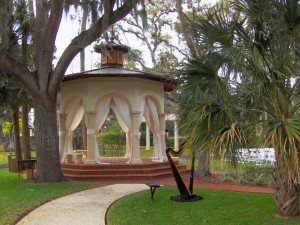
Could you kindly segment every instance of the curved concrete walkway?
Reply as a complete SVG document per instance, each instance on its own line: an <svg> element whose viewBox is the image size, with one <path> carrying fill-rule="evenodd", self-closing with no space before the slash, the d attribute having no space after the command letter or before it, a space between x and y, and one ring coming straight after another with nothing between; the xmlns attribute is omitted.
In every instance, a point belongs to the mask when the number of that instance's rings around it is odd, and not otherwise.
<svg viewBox="0 0 300 225"><path fill-rule="evenodd" d="M113 184L106 186L97 188L68 195L49 202L39 207L31 212L18 222L17 225L81 225L85 224L90 225L105 225L105 215L107 210L112 203L123 196L133 193L145 190L149 190L148 186L144 184ZM270 194L274 192L271 188L257 187L234 185L212 184L199 184L194 184L194 188L199 188L215 190L222 190L244 192L252 192ZM175 181L170 179L160 183L167 186L175 186Z"/></svg>
<svg viewBox="0 0 300 225"><path fill-rule="evenodd" d="M92 225L105 225L105 215L108 208L113 202L122 197L129 194L149 189L145 184L113 184L115 185L110 185L76 193L51 201L32 211L16 224L19 225L81 225L85 224Z"/></svg>

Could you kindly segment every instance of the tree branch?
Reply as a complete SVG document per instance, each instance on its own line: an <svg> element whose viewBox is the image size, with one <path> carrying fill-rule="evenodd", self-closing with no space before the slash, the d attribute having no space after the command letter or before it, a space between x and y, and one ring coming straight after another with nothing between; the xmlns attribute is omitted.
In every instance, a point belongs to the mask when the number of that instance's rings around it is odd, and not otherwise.
<svg viewBox="0 0 300 225"><path fill-rule="evenodd" d="M182 0L176 0L176 6L178 14L178 17L180 21L182 26L182 30L183 36L192 55L195 56L197 55L197 51L194 46L192 38L189 36L188 21L184 12L183 11L182 4Z"/></svg>
<svg viewBox="0 0 300 225"><path fill-rule="evenodd" d="M46 8L47 8L47 3L46 3L43 1L36 1L36 18L33 31L34 29L33 35L35 43L35 49L34 47L35 52L34 53L35 57L34 60L37 71L39 68L39 56L43 54L40 53L43 52L43 39L42 34L44 29L47 12L48 12Z"/></svg>
<svg viewBox="0 0 300 225"><path fill-rule="evenodd" d="M8 54L8 49L10 46L10 41L9 33L12 29L10 23L10 19L12 7L12 1L0 1L0 9L1 15L0 13L1 18L0 22L1 30L1 34L0 57L0 68L8 74L16 76L23 84L28 90L32 94L34 94L36 90L30 87L36 87L37 83L35 78L35 74L29 71L26 66L16 60Z"/></svg>
<svg viewBox="0 0 300 225"><path fill-rule="evenodd" d="M37 12L37 21L34 33L35 35L36 52L36 56L35 65L39 72L38 75L39 76L38 80L39 84L38 88L41 92L45 92L48 88L50 77L52 74L52 62L55 49L54 47L56 38L61 20L63 11L63 1L54 0L50 3L37 3L37 8L38 6L41 12ZM43 29L39 29L40 26Z"/></svg>
<svg viewBox="0 0 300 225"><path fill-rule="evenodd" d="M48 23L49 23L49 26L48 24L46 34L44 34L48 36L47 40L48 39L50 41L49 46L51 46L52 49L50 50L54 51L55 42L58 31L62 17L63 11L63 1L59 0L54 0L51 7L51 11Z"/></svg>
<svg viewBox="0 0 300 225"><path fill-rule="evenodd" d="M34 72L30 72L24 65L17 61L9 55L8 54L6 49L1 47L0 50L0 67L9 74L16 76L20 81L28 90L31 94L35 94L37 89L33 88L38 86L37 82L35 78L35 74Z"/></svg>
<svg viewBox="0 0 300 225"><path fill-rule="evenodd" d="M83 49L92 43L97 38L110 26L125 17L133 9L134 5L132 0L126 0L121 7L118 8L114 11L110 12L110 15L108 23L105 28L103 25L103 18L105 18L105 15L98 19L98 21L87 30L83 32L73 39L64 52L58 61L58 62L51 78L49 86L49 93L53 93L57 91L59 87L60 82L63 78L65 72L68 66L76 55Z"/></svg>
<svg viewBox="0 0 300 225"><path fill-rule="evenodd" d="M0 1L0 14L1 18L0 22L0 26L1 44L3 46L8 46L10 41L9 35L7 31L7 30L9 26L9 16L11 12L10 5L11 3L8 1Z"/></svg>

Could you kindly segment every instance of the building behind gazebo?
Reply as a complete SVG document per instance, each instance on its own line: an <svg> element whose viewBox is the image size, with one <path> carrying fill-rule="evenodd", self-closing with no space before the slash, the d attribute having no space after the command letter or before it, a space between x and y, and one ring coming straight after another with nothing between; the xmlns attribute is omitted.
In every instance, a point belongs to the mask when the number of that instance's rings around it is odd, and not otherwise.
<svg viewBox="0 0 300 225"><path fill-rule="evenodd" d="M128 162L133 164L142 163L140 156L140 126L144 118L153 134L153 145L155 154L154 161L166 161L166 156L164 150L166 146L165 135L164 91L172 91L175 83L163 76L150 74L144 72L125 69L123 66L124 55L128 50L125 46L109 43L105 51L100 48L95 48L96 52L101 53L101 68L74 74L66 75L61 86L60 100L59 125L59 148L62 161L66 155L73 154L72 133L76 128L84 116L87 128L87 154L86 163L99 163L99 154L96 136L107 117L110 107L113 108L118 121L122 129L126 134L126 157L128 157Z"/></svg>

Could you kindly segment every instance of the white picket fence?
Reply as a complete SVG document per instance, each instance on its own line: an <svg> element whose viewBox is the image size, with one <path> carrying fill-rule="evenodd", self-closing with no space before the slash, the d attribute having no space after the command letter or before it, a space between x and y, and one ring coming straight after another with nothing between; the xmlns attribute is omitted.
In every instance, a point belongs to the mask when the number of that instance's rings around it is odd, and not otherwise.
<svg viewBox="0 0 300 225"><path fill-rule="evenodd" d="M275 163L275 150L272 148L241 148L243 149L239 149L239 158L241 163L255 163L256 165L273 164Z"/></svg>

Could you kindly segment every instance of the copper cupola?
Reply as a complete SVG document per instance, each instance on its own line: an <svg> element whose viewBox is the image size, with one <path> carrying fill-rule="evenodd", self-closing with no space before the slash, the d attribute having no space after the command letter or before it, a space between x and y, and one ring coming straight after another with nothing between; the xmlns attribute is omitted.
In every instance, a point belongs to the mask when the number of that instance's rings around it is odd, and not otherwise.
<svg viewBox="0 0 300 225"><path fill-rule="evenodd" d="M124 54L127 53L128 53L129 48L126 46L114 43L112 38L111 41L109 43L105 44L95 45L94 48L95 52L100 53L101 53L101 67L107 67L112 66L123 67L124 59Z"/></svg>

